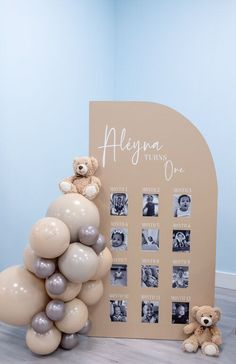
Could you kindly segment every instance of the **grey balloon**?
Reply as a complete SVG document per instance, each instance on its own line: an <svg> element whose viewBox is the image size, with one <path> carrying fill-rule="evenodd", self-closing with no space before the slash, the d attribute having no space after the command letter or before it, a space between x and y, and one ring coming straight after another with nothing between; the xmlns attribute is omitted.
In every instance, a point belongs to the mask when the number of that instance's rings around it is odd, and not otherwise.
<svg viewBox="0 0 236 364"><path fill-rule="evenodd" d="M99 231L98 231L97 227L90 225L86 226L84 226L79 229L78 234L79 241L83 244L90 246L94 244L97 240L99 235Z"/></svg>
<svg viewBox="0 0 236 364"><path fill-rule="evenodd" d="M53 320L54 321L62 320L64 318L65 314L65 305L63 301L59 300L53 300L49 302L46 307L46 313L49 319Z"/></svg>
<svg viewBox="0 0 236 364"><path fill-rule="evenodd" d="M36 262L35 263L34 270L37 277L42 278L47 278L52 275L55 271L56 267L55 261L53 260L42 258L37 258Z"/></svg>
<svg viewBox="0 0 236 364"><path fill-rule="evenodd" d="M93 250L95 251L98 256L103 250L104 250L106 246L105 237L101 234L100 233L96 243L92 245Z"/></svg>
<svg viewBox="0 0 236 364"><path fill-rule="evenodd" d="M53 295L59 295L63 293L66 289L66 285L67 283L66 279L61 273L57 272L53 274L53 275L46 279L46 288L49 293Z"/></svg>
<svg viewBox="0 0 236 364"><path fill-rule="evenodd" d="M40 312L33 317L31 323L32 328L38 333L43 334L49 331L53 326L53 322L49 319L45 313L46 312Z"/></svg>
<svg viewBox="0 0 236 364"><path fill-rule="evenodd" d="M62 335L61 344L60 344L62 348L68 350L72 349L76 346L78 345L79 341L79 335L77 333L67 334L63 333Z"/></svg>
<svg viewBox="0 0 236 364"><path fill-rule="evenodd" d="M88 319L85 324L84 326L79 332L80 335L87 335L90 330L92 326L92 322Z"/></svg>

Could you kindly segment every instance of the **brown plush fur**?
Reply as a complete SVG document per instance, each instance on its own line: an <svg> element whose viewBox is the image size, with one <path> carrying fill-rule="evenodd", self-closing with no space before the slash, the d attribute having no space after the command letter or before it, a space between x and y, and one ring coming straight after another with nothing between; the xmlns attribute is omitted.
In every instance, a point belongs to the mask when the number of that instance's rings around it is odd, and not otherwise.
<svg viewBox="0 0 236 364"><path fill-rule="evenodd" d="M198 349L198 347L201 347L202 352L207 355L214 356L219 356L219 347L222 342L220 329L215 325L220 319L221 313L219 308L214 308L210 306L200 306L202 307L195 306L192 310L193 321L189 324L184 327L184 333L188 335L192 335L183 342L183 350L189 352L196 352Z"/></svg>
<svg viewBox="0 0 236 364"><path fill-rule="evenodd" d="M60 190L64 193L79 193L91 200L95 198L99 192L101 187L101 183L99 178L95 177L94 174L98 167L98 161L93 157L77 157L73 162L74 175L70 177L63 179L59 184Z"/></svg>

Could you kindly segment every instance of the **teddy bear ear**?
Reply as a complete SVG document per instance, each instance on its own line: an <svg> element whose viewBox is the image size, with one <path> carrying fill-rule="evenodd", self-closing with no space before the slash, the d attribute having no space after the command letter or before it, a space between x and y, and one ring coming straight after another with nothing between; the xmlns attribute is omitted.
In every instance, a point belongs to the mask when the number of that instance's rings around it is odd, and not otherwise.
<svg viewBox="0 0 236 364"><path fill-rule="evenodd" d="M214 307L213 309L216 314L217 318L217 320L220 320L221 316L221 311L218 307Z"/></svg>
<svg viewBox="0 0 236 364"><path fill-rule="evenodd" d="M192 311L192 315L195 319L197 311L199 310L199 306L195 306L193 307L191 313Z"/></svg>
<svg viewBox="0 0 236 364"><path fill-rule="evenodd" d="M97 170L98 166L98 162L96 158L92 157L90 158L91 160L91 162L93 166L95 171Z"/></svg>

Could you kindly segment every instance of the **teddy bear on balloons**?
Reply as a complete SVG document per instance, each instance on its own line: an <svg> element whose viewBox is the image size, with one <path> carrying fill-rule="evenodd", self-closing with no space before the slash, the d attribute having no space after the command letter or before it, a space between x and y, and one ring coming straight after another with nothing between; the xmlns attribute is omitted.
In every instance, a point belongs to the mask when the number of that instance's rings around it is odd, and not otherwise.
<svg viewBox="0 0 236 364"><path fill-rule="evenodd" d="M55 200L49 207L45 217L36 222L30 231L29 243L24 252L24 266L13 266L0 273L0 320L10 325L29 325L26 335L26 343L30 350L37 354L46 355L52 353L60 346L65 349L71 349L77 345L79 340L79 334L87 334L91 327L91 323L88 316L88 307L97 303L103 295L103 284L102 279L108 272L112 264L112 255L106 246L104 236L99 233L99 225L100 221L99 212L95 204L81 194L74 192L66 193Z"/></svg>

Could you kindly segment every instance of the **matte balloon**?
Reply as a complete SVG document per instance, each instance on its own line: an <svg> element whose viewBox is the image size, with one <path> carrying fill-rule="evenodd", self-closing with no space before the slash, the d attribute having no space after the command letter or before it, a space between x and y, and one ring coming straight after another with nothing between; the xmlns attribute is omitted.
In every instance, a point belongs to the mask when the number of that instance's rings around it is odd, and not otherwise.
<svg viewBox="0 0 236 364"><path fill-rule="evenodd" d="M13 325L26 325L30 323L33 316L44 309L48 301L48 297L45 290L43 281L32 274L25 267L17 266L8 268L0 273L0 321Z"/></svg>
<svg viewBox="0 0 236 364"><path fill-rule="evenodd" d="M61 331L69 334L74 333L82 329L84 326L88 318L88 310L86 305L79 299L76 298L71 301L66 303L65 304L65 315L63 319L55 322L56 327Z"/></svg>
<svg viewBox="0 0 236 364"><path fill-rule="evenodd" d="M45 217L36 222L32 228L29 239L30 240L30 244L32 248L38 256L45 258L55 258L59 256L66 250L69 245L70 241L70 233L66 225L60 220L56 218L50 217Z"/></svg>
<svg viewBox="0 0 236 364"><path fill-rule="evenodd" d="M55 321L63 319L65 314L65 304L63 301L59 300L53 300L49 302L46 308L46 313L49 319Z"/></svg>
<svg viewBox="0 0 236 364"><path fill-rule="evenodd" d="M103 250L104 250L106 246L105 237L101 234L99 234L99 236L95 244L92 245L93 250L95 251L98 256Z"/></svg>
<svg viewBox="0 0 236 364"><path fill-rule="evenodd" d="M80 227L88 225L92 225L99 228L100 219L98 210L95 204L80 194L76 193L69 193L62 195L53 202L49 207L47 212L47 216L55 217L61 220L66 224L69 229L71 237L71 242L76 242L78 239L78 231Z"/></svg>
<svg viewBox="0 0 236 364"><path fill-rule="evenodd" d="M40 312L34 316L31 323L31 327L38 333L43 334L50 330L53 326L53 322L49 319L45 313L46 312Z"/></svg>
<svg viewBox="0 0 236 364"><path fill-rule="evenodd" d="M35 274L40 278L47 278L52 275L55 272L56 266L55 262L56 261L43 258L38 258L35 263Z"/></svg>
<svg viewBox="0 0 236 364"><path fill-rule="evenodd" d="M95 274L91 279L92 280L97 280L102 278L109 272L112 265L112 257L111 253L107 247L98 255L98 265L97 270Z"/></svg>
<svg viewBox="0 0 236 364"><path fill-rule="evenodd" d="M38 258L38 257L33 250L30 245L27 245L24 250L23 258L26 269L35 274L35 265Z"/></svg>
<svg viewBox="0 0 236 364"><path fill-rule="evenodd" d="M56 272L46 280L45 284L46 288L47 291L54 295L59 295L66 291L66 286L67 282L64 276L60 273Z"/></svg>
<svg viewBox="0 0 236 364"><path fill-rule="evenodd" d="M40 355L46 355L50 354L56 350L60 344L61 338L61 332L57 329L54 326L53 328L44 334L40 334L31 328L28 329L26 335L26 343L29 349L34 353Z"/></svg>
<svg viewBox="0 0 236 364"><path fill-rule="evenodd" d="M99 234L98 228L94 226L90 225L86 226L83 226L79 229L78 234L78 238L80 242L84 244L89 246L94 244L97 241Z"/></svg>
<svg viewBox="0 0 236 364"><path fill-rule="evenodd" d="M66 350L70 350L77 346L79 342L79 335L76 333L69 334L65 334L63 333L62 335L61 344L60 344L62 348Z"/></svg>
<svg viewBox="0 0 236 364"><path fill-rule="evenodd" d="M57 295L51 293L47 290L47 294L53 299L56 299L61 300L65 302L69 301L75 298L79 293L81 289L82 285L82 283L73 283L67 280L66 286L66 290L61 294ZM47 287L45 288L47 289Z"/></svg>
<svg viewBox="0 0 236 364"><path fill-rule="evenodd" d="M87 305L90 306L96 304L101 298L103 294L104 289L103 288L103 284L101 280L96 280L98 281L90 281L83 283L82 288L78 297L79 298Z"/></svg>
<svg viewBox="0 0 236 364"><path fill-rule="evenodd" d="M92 325L92 324L91 320L88 319L85 324L84 326L79 332L80 335L87 335L91 329Z"/></svg>
<svg viewBox="0 0 236 364"><path fill-rule="evenodd" d="M72 243L67 250L58 260L58 265L60 270L67 279L74 283L83 282L90 280L91 278L96 272L98 264L98 257L92 248L89 247L80 243Z"/></svg>

